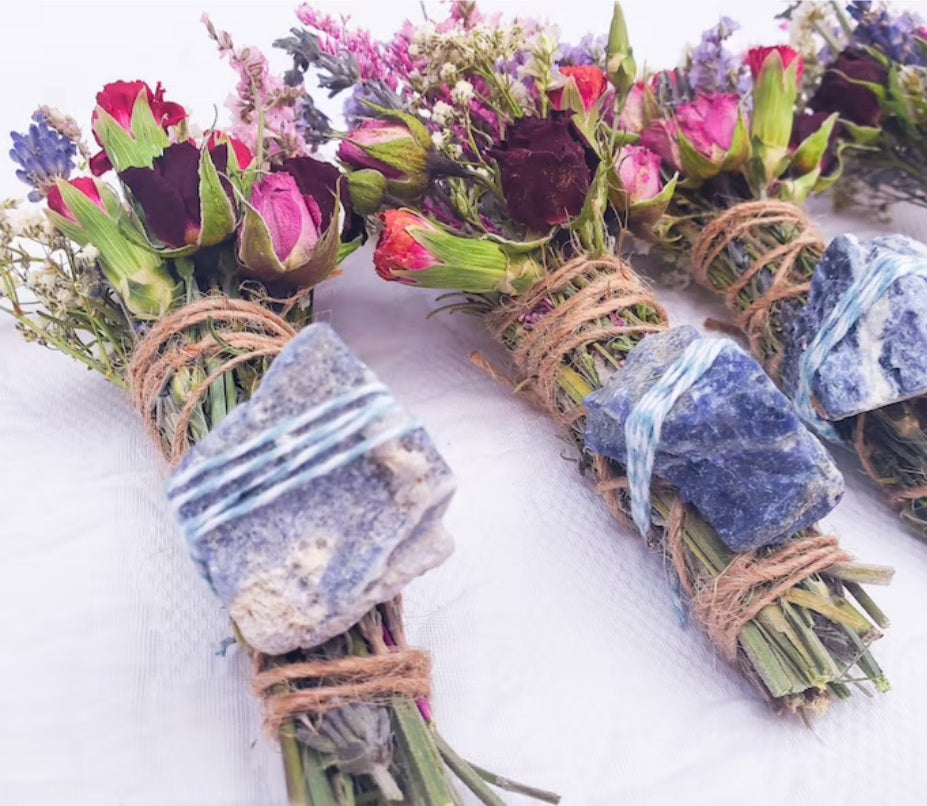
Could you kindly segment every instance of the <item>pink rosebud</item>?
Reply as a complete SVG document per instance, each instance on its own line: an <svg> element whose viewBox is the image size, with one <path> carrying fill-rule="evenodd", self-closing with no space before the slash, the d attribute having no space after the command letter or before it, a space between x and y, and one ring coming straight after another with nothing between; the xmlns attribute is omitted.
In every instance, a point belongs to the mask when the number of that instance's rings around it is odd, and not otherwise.
<svg viewBox="0 0 927 806"><path fill-rule="evenodd" d="M795 50L787 45L778 45L770 47L756 47L749 50L745 58L745 62L749 65L753 79L757 80L764 65L773 53L778 53L784 69L788 69L792 62L797 60L796 81L800 81L803 75L804 67L802 56Z"/></svg>
<svg viewBox="0 0 927 806"><path fill-rule="evenodd" d="M350 228L351 216L346 189L342 187L340 197L336 192L341 174L335 166L309 157L288 159L278 170L261 178L252 188L250 203L245 206L245 217L238 234L238 256L244 276L291 287L307 288L317 284L330 275L336 266L341 241L338 233L339 217L344 210L346 230Z"/></svg>
<svg viewBox="0 0 927 806"><path fill-rule="evenodd" d="M679 105L674 120L654 120L641 135L641 144L660 154L664 161L678 171L684 170L679 150L678 137L680 132L696 151L714 164L720 164L731 147L740 116L740 100L737 95L717 93L710 94L699 93L694 102Z"/></svg>
<svg viewBox="0 0 927 806"><path fill-rule="evenodd" d="M343 140L338 151L338 159L353 169L376 169L388 179L396 180L426 174L428 151L404 123L374 120L363 123Z"/></svg>
<svg viewBox="0 0 927 806"><path fill-rule="evenodd" d="M676 171L682 171L682 163L677 138L677 127L675 121L663 119L658 119L652 121L641 134L640 143L650 150L656 153L662 158L663 162Z"/></svg>
<svg viewBox="0 0 927 806"><path fill-rule="evenodd" d="M661 167L661 156L643 145L630 145L623 148L617 158L617 170L623 188L631 205L652 199L660 194L663 189L663 184L660 171Z"/></svg>
<svg viewBox="0 0 927 806"><path fill-rule="evenodd" d="M95 180L89 177L80 177L67 182L90 199L105 213L107 212L98 187ZM59 186L55 185L50 187L47 196L47 202L50 209L70 221L78 223L78 220L63 199Z"/></svg>
<svg viewBox="0 0 927 806"><path fill-rule="evenodd" d="M395 271L414 272L427 270L440 262L430 251L413 237L411 230L421 229L429 231L438 231L428 220L405 210L388 210L379 216L384 225L374 256L374 263L377 274L383 279L413 285L417 284L413 278L395 275Z"/></svg>
<svg viewBox="0 0 927 806"><path fill-rule="evenodd" d="M250 203L263 220L270 235L275 256L281 265L287 270L297 268L307 262L320 236L320 216L316 204L314 216L292 175L280 172L267 175L254 185Z"/></svg>

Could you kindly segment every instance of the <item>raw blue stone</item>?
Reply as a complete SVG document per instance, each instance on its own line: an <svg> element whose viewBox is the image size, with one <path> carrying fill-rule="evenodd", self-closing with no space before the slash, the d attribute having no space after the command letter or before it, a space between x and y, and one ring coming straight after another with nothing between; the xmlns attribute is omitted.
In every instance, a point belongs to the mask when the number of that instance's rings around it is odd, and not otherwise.
<svg viewBox="0 0 927 806"><path fill-rule="evenodd" d="M733 551L744 551L780 542L825 516L840 500L844 488L842 476L819 441L804 427L789 400L774 385L755 360L738 348L723 351L702 378L677 400L665 420L655 456L654 475L675 485L683 501L694 506ZM686 325L644 338L629 354L622 370L614 375L604 387L586 399L586 442L589 448L622 464L626 462L625 423L634 405L699 334Z"/></svg>
<svg viewBox="0 0 927 806"><path fill-rule="evenodd" d="M341 397L347 391L377 381L373 374L325 324L315 324L305 328L276 358L251 400L235 408L212 432L191 450L168 483L169 496L176 501L193 487L197 492L192 502L174 504L195 560L248 642L259 651L275 654L316 645L350 628L372 607L397 595L410 580L442 562L452 551L452 542L440 522L454 490L453 477L424 430L413 425L403 434L233 520L201 533L194 526L196 517L215 502L243 489L255 476L250 472L231 482L212 470L195 480L185 473L326 401ZM399 410L369 424L323 454L323 459L391 428L401 428L408 415ZM277 462L273 480L248 493L249 497L294 475L281 472ZM290 451L296 437L292 431L269 444ZM239 456L221 470L258 457L271 446ZM351 407L324 417L328 423Z"/></svg>
<svg viewBox="0 0 927 806"><path fill-rule="evenodd" d="M812 394L825 419L840 420L861 412L873 410L927 392L927 277L910 275L896 281L885 296L864 314L823 362L811 383ZM832 241L812 276L807 305L786 330L786 347L783 366L783 385L789 395L794 395L798 387L799 366L802 353L821 328L821 324L853 281L869 269L873 262L889 255L909 255L922 259L927 268L927 246L901 235L882 236L862 244L854 235L840 235Z"/></svg>

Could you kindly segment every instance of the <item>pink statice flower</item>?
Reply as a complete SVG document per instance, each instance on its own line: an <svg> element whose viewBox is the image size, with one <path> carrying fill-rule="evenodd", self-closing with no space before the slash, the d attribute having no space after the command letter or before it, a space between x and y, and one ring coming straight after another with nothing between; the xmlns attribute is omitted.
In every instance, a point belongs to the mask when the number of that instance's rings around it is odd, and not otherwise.
<svg viewBox="0 0 927 806"><path fill-rule="evenodd" d="M231 130L232 135L246 144L252 152L258 153L259 110L263 110L264 155L276 163L288 158L308 155L312 149L303 136L299 126L302 89L287 86L283 78L272 73L266 58L260 50L254 47L236 48L227 32L216 30L205 13L201 19L211 37L217 44L221 56L227 59L239 76L235 94L231 95L226 103L236 121Z"/></svg>
<svg viewBox="0 0 927 806"><path fill-rule="evenodd" d="M356 63L360 80L381 80L394 91L398 88L401 71L396 71L394 61L405 65L409 47L403 50L401 37L387 45L374 40L370 32L363 29L353 29L348 26L351 17L344 15L337 19L316 9L306 2L297 9L296 16L303 24L317 33L319 49L327 55L340 59L350 54Z"/></svg>

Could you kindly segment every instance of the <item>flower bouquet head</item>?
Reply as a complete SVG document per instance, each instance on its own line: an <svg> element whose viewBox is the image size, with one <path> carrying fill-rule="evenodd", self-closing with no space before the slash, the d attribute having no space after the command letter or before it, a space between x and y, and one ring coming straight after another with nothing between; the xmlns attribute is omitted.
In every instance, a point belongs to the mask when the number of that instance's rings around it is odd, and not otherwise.
<svg viewBox="0 0 927 806"><path fill-rule="evenodd" d="M42 213L25 223L0 210L0 309L14 316L24 337L69 354L128 391L175 470L166 487L198 568L231 613L236 637L255 662L255 689L264 701L268 727L281 743L291 804L416 802L443 805L460 801L449 776L452 772L486 804L502 803L486 781L556 803L556 797L499 778L464 761L436 734L430 706L430 659L406 644L398 596L405 583L447 558L452 543L439 522L454 489L450 472L424 431L326 325L313 323L313 291L363 239L347 179L337 166L311 156L312 144L295 125L297 95L262 69L263 58L256 49L236 49L230 37L206 22L210 34L241 75L234 131L199 130L160 85L121 81L104 86L90 119L97 153L82 140L78 123L54 109L41 108L26 133L13 135L12 156Z"/></svg>
<svg viewBox="0 0 927 806"><path fill-rule="evenodd" d="M788 128L770 115L752 132L744 100L721 93L685 96L681 73L639 82L623 14L616 5L608 35L569 46L551 25L527 18L484 18L473 3L459 3L446 20L407 25L390 42L375 42L305 5L298 13L304 27L278 43L294 56L293 82L315 72L324 86L349 86L348 131L326 135L337 140L355 209L362 209L379 232L374 261L378 275L398 285L449 289L446 308L480 315L510 353L518 375L514 382L569 429L585 472L593 476L610 507L667 556L676 572L679 595L715 642L780 708L805 711L849 694L848 679L861 677L883 690L888 686L867 647L886 620L857 583L886 579L881 570L854 564L812 524L838 501L842 483L830 460L753 360L729 342L699 338L690 328L669 329L666 311L617 252L619 238L631 228L652 239L684 182L691 188L739 170L742 181L791 182L798 192L818 181L808 147L792 148L789 136L799 66L773 53L759 82L768 105L788 110ZM765 444L766 468L786 462L792 484L766 477L746 443L753 438ZM754 378L756 397L731 383L732 376ZM671 120L660 111L667 96L683 107ZM777 455L786 432L801 449ZM675 442L701 430L699 448Z"/></svg>
<svg viewBox="0 0 927 806"><path fill-rule="evenodd" d="M877 324L904 314L915 302L926 267L923 246L900 236L883 237L863 245L852 235L838 237L829 245L815 231L801 206L810 194L831 188L854 159L869 159L865 141L844 108L802 103L802 80L809 72L797 50L783 46L751 49L741 60L724 53L727 99L740 110L717 139L722 149L741 125L749 132L748 147L736 161L711 159L703 146L696 161L689 144L707 136L690 123L691 103L709 103L693 83L704 79L694 55L685 66L655 80L667 90L659 94L659 115L644 128L640 139L661 151L664 174L681 169L682 178L664 217L652 230L664 254L705 287L722 296L758 359L797 405L801 414L823 437L854 447L869 474L888 489L903 518L921 534L925 533L927 494L923 483L927 462L921 428L926 419L921 398L926 388L917 358L903 356L898 345L908 339ZM817 92L851 105L860 113L876 89L862 77L840 89L844 78L827 71ZM715 29L706 32L696 54L718 39ZM870 328L878 335L872 344L860 335Z"/></svg>
<svg viewBox="0 0 927 806"><path fill-rule="evenodd" d="M809 65L803 88L805 106L816 116L836 114L840 117L835 132L840 141L857 144L837 189L840 203L885 204L901 200L927 206L924 180L927 175L927 104L924 99L927 88L927 25L917 12L895 10L886 2L851 2L844 4L805 3L787 12L793 44L802 51Z"/></svg>

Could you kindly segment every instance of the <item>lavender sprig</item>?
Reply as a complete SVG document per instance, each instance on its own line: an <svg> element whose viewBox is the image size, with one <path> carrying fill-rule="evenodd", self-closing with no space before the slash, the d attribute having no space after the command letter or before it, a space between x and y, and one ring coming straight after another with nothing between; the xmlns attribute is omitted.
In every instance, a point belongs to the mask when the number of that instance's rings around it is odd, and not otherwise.
<svg viewBox="0 0 927 806"><path fill-rule="evenodd" d="M47 194L47 189L59 178L67 179L75 168L76 144L49 126L42 112L36 112L33 116L33 122L25 133L11 132L13 147L9 153L11 159L20 166L16 173L17 177L32 188L27 198L33 202L41 200Z"/></svg>

